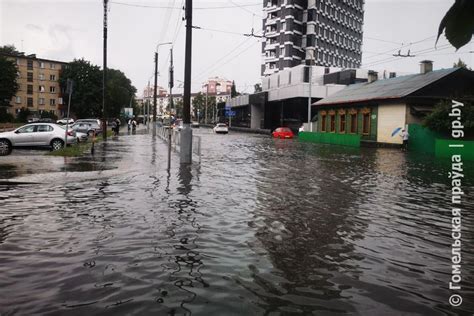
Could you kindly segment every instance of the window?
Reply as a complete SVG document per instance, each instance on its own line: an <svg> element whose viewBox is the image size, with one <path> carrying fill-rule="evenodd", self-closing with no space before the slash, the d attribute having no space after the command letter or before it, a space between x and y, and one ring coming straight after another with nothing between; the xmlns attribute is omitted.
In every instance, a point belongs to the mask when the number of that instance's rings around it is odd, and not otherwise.
<svg viewBox="0 0 474 316"><path fill-rule="evenodd" d="M39 79L42 80L44 80L45 77L43 73L40 73L39 75Z"/></svg>
<svg viewBox="0 0 474 316"><path fill-rule="evenodd" d="M50 99L50 106L55 106L56 104L56 99Z"/></svg>
<svg viewBox="0 0 474 316"><path fill-rule="evenodd" d="M29 70L33 70L33 61L31 60L27 60L27 69Z"/></svg>
<svg viewBox="0 0 474 316"><path fill-rule="evenodd" d="M322 132L326 132L326 115L321 115L321 130Z"/></svg>
<svg viewBox="0 0 474 316"><path fill-rule="evenodd" d="M33 82L33 74L32 72L28 72L27 75L27 82Z"/></svg>
<svg viewBox="0 0 474 316"><path fill-rule="evenodd" d="M37 126L38 125L30 125L19 129L18 132L19 133L32 133L36 130Z"/></svg>
<svg viewBox="0 0 474 316"><path fill-rule="evenodd" d="M44 105L45 103L45 99L43 98L39 98L38 101L39 106L40 105Z"/></svg>
<svg viewBox="0 0 474 316"><path fill-rule="evenodd" d="M39 92L43 92L41 93L45 92L45 87L41 85L39 87Z"/></svg>
<svg viewBox="0 0 474 316"><path fill-rule="evenodd" d="M53 128L51 126L47 125L38 125L37 132L49 132L53 131Z"/></svg>
<svg viewBox="0 0 474 316"><path fill-rule="evenodd" d="M60 97L58 100L58 104L61 105L63 104L63 99Z"/></svg>
<svg viewBox="0 0 474 316"><path fill-rule="evenodd" d="M33 94L33 85L27 85L27 94L31 94L29 95Z"/></svg>
<svg viewBox="0 0 474 316"><path fill-rule="evenodd" d="M370 113L366 113L364 114L363 115L363 133L364 135L368 135L370 132Z"/></svg>
<svg viewBox="0 0 474 316"><path fill-rule="evenodd" d="M22 103L21 102L21 97L20 96L16 96L15 98L15 102L18 104Z"/></svg>
<svg viewBox="0 0 474 316"><path fill-rule="evenodd" d="M336 119L335 114L331 114L333 115L330 115L330 132L335 132L336 122L335 117Z"/></svg>
<svg viewBox="0 0 474 316"><path fill-rule="evenodd" d="M282 22L281 26L281 30L284 31L286 31L286 22Z"/></svg>
<svg viewBox="0 0 474 316"><path fill-rule="evenodd" d="M50 86L50 93L55 93L56 91L55 90L55 86Z"/></svg>
<svg viewBox="0 0 474 316"><path fill-rule="evenodd" d="M55 64L54 63L50 63L50 67L51 69L55 69Z"/></svg>
<svg viewBox="0 0 474 316"><path fill-rule="evenodd" d="M20 65L20 60L18 57L16 60L16 64L19 65Z"/></svg>
<svg viewBox="0 0 474 316"><path fill-rule="evenodd" d="M345 133L346 129L345 131L346 121L346 116L345 114L341 114L340 117L340 123L339 132L341 133Z"/></svg>
<svg viewBox="0 0 474 316"><path fill-rule="evenodd" d="M29 107L33 107L33 98L29 97L27 99L27 106Z"/></svg>
<svg viewBox="0 0 474 316"><path fill-rule="evenodd" d="M51 81L55 81L56 80L56 76L54 75L50 75L50 79Z"/></svg>
<svg viewBox="0 0 474 316"><path fill-rule="evenodd" d="M44 69L45 67L45 66L44 62L39 62L39 64L40 68Z"/></svg>

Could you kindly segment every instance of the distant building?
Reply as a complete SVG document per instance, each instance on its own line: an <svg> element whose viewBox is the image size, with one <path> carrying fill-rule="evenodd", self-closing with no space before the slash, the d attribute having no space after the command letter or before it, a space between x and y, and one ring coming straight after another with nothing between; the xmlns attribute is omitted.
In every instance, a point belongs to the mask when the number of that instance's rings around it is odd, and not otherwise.
<svg viewBox="0 0 474 316"><path fill-rule="evenodd" d="M201 92L204 94L208 93L209 96L227 96L231 95L232 85L232 81L224 78L216 77L212 77L207 80L207 81L203 83Z"/></svg>
<svg viewBox="0 0 474 316"><path fill-rule="evenodd" d="M261 76L267 76L285 69L291 68L301 64L307 64L312 61L315 65L331 67L352 68L359 68L361 64L362 53L361 49L363 32L362 28L364 16L364 0L264 0L263 5L264 12L263 27L264 41L262 45L262 61Z"/></svg>
<svg viewBox="0 0 474 316"><path fill-rule="evenodd" d="M18 76L17 81L20 88L10 102L10 108L6 110L12 114L17 115L22 108L29 109L33 114L38 116L44 111L50 111L59 117L63 117L66 113L67 109L65 105L67 102L64 100L59 83L59 78L62 70L67 66L66 62L41 58L37 58L35 54L27 55L23 53L9 55L3 53L2 55L15 62L18 68Z"/></svg>
<svg viewBox="0 0 474 316"><path fill-rule="evenodd" d="M421 124L424 116L433 111L436 104L442 100L450 100L463 97L472 96L474 84L474 72L461 68L452 68L433 71L432 61L421 61L420 73L380 80L376 72L368 72L368 82L350 85L339 91L315 103L314 106L318 116L318 132L334 134L333 138L345 135L359 135L362 141L369 143L401 144L402 140L400 136L392 134L398 129L404 128L410 124Z"/></svg>

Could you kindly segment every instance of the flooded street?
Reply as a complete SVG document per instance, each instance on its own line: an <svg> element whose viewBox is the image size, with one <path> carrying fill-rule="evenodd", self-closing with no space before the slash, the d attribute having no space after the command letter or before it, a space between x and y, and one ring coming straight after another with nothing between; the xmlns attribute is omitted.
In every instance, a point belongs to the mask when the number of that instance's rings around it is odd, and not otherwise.
<svg viewBox="0 0 474 316"><path fill-rule="evenodd" d="M352 315L472 315L474 311L474 199L474 169L472 163L465 165L462 235L462 291L464 302L459 308L450 307L448 286L451 276L451 230L449 162L388 149L356 149L336 146L301 143L296 140L274 140L266 136L235 133L215 135L205 128L193 132L202 137L202 163L180 168L178 155L173 152L171 172L167 173L167 148L164 142L147 134L119 137L98 145L95 157L71 158L44 156L42 152L22 150L0 159L0 181L14 181L18 184L0 184L0 315Z"/></svg>

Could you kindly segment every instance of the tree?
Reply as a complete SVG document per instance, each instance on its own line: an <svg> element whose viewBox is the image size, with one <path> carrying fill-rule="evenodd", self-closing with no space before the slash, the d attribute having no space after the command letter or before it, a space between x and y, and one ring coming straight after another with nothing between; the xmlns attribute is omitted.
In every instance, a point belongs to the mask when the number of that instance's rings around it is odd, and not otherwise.
<svg viewBox="0 0 474 316"><path fill-rule="evenodd" d="M176 115L177 118L181 118L183 114L183 100L181 99L174 101L174 107Z"/></svg>
<svg viewBox="0 0 474 316"><path fill-rule="evenodd" d="M68 65L61 74L59 80L62 90L65 91L67 84L67 79L72 79L74 82L74 87L71 99L71 111L79 118L85 118L102 117L102 72L99 67L91 64L90 62L83 59L78 59L68 64Z"/></svg>
<svg viewBox="0 0 474 316"><path fill-rule="evenodd" d="M126 107L130 107L134 108L134 114L137 116L140 110L138 106L134 97L137 90L131 83L131 81L122 71L114 69L108 69L107 72L108 79L107 82L107 96L106 101L107 109L107 113L109 117L117 117L120 115L122 108Z"/></svg>
<svg viewBox="0 0 474 316"><path fill-rule="evenodd" d="M234 97L239 95L241 94L237 92L236 89L235 81L232 82L231 93L231 97Z"/></svg>
<svg viewBox="0 0 474 316"><path fill-rule="evenodd" d="M41 114L41 118L50 118L55 121L58 119L57 115L52 111L42 111Z"/></svg>
<svg viewBox="0 0 474 316"><path fill-rule="evenodd" d="M474 1L470 0L455 0L455 2L447 12L440 23L438 31L437 41L444 30L445 31L445 35L449 42L457 49L458 49L470 42L471 39L474 32Z"/></svg>
<svg viewBox="0 0 474 316"><path fill-rule="evenodd" d="M4 107L0 107L0 123L11 122L15 121L14 120L14 118L12 114L8 113L6 108Z"/></svg>
<svg viewBox="0 0 474 316"><path fill-rule="evenodd" d="M19 87L17 81L17 76L18 70L17 66L14 61L10 60L3 56L0 56L0 106L9 106L11 98L15 95Z"/></svg>
<svg viewBox="0 0 474 316"><path fill-rule="evenodd" d="M262 92L262 87L260 83L256 83L254 86L254 93L257 93Z"/></svg>
<svg viewBox="0 0 474 316"><path fill-rule="evenodd" d="M24 123L26 123L28 119L28 118L31 114L31 111L27 108L21 108L18 114L17 115L17 119L16 117L17 122Z"/></svg>
<svg viewBox="0 0 474 316"><path fill-rule="evenodd" d="M468 68L466 63L459 58L457 63L456 61L453 65L454 68L464 68L470 70L472 69Z"/></svg>
<svg viewBox="0 0 474 316"><path fill-rule="evenodd" d="M5 46L0 46L0 54L15 55L19 53L16 49L14 45L3 45Z"/></svg>
<svg viewBox="0 0 474 316"><path fill-rule="evenodd" d="M423 125L434 131L438 132L448 137L451 133L453 117L450 117L449 114L451 111L452 105L452 101L442 101L436 105L434 111L425 117L423 121ZM461 123L464 127L465 136L470 138L474 137L474 106L473 102L465 101L460 101L464 103L464 105L461 109L462 113L461 118Z"/></svg>

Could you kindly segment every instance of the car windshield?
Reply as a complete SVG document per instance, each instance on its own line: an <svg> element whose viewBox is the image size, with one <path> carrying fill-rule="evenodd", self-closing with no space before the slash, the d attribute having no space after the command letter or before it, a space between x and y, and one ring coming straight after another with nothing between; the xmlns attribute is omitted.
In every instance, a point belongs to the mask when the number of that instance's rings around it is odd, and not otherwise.
<svg viewBox="0 0 474 316"><path fill-rule="evenodd" d="M217 127L226 127L226 125L224 124L217 124Z"/></svg>
<svg viewBox="0 0 474 316"><path fill-rule="evenodd" d="M279 131L284 132L290 132L292 131L288 128L281 128L281 130Z"/></svg>

